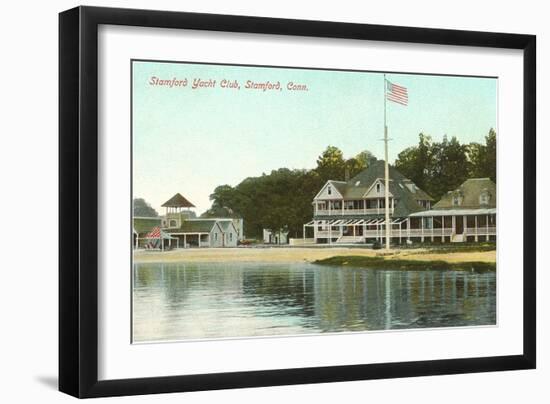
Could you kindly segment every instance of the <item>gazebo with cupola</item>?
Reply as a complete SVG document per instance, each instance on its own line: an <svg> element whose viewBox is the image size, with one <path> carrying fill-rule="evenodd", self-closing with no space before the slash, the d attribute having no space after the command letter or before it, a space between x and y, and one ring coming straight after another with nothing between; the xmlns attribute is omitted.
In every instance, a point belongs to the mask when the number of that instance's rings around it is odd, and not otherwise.
<svg viewBox="0 0 550 404"><path fill-rule="evenodd" d="M179 228L184 220L189 219L191 215L191 211L190 209L196 207L191 202L179 193L177 193L167 201L164 204L160 205L166 209L165 216L162 220L162 228Z"/></svg>

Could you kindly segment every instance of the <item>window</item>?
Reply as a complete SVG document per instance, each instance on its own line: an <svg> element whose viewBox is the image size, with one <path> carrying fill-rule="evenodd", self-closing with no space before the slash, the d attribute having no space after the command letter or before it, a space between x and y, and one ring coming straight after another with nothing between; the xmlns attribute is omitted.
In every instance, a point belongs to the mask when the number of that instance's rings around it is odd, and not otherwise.
<svg viewBox="0 0 550 404"><path fill-rule="evenodd" d="M453 206L459 206L460 204L460 197L458 196L453 196L453 198L452 202Z"/></svg>
<svg viewBox="0 0 550 404"><path fill-rule="evenodd" d="M232 233L229 233L229 240L232 241Z"/></svg>
<svg viewBox="0 0 550 404"><path fill-rule="evenodd" d="M214 233L214 240L217 241L217 240L218 236L217 238L218 234L216 233Z"/></svg>
<svg viewBox="0 0 550 404"><path fill-rule="evenodd" d="M169 221L169 227L177 227L177 221L172 219L172 220Z"/></svg>
<svg viewBox="0 0 550 404"><path fill-rule="evenodd" d="M328 195L332 195L332 189L330 185L329 185L327 189L327 193Z"/></svg>
<svg viewBox="0 0 550 404"><path fill-rule="evenodd" d="M480 195L479 197L479 201L480 205L486 205L489 203L490 199L490 194L488 191L484 190Z"/></svg>
<svg viewBox="0 0 550 404"><path fill-rule="evenodd" d="M376 192L379 193L381 192L381 185L382 184L378 183L376 185Z"/></svg>

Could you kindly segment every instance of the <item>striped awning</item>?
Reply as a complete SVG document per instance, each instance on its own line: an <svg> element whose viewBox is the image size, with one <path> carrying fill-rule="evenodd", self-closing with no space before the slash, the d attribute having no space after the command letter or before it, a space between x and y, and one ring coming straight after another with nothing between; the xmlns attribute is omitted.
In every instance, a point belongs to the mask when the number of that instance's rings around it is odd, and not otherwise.
<svg viewBox="0 0 550 404"><path fill-rule="evenodd" d="M164 232L159 226L155 227L146 235L145 239L175 239L175 237L170 236L168 233Z"/></svg>

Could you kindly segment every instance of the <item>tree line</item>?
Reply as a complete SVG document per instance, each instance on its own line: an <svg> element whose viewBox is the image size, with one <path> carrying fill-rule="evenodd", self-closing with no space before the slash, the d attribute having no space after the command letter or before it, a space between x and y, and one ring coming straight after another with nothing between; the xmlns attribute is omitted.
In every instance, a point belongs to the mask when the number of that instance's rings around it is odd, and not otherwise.
<svg viewBox="0 0 550 404"><path fill-rule="evenodd" d="M260 176L247 178L234 187L227 185L218 186L210 196L212 207L203 216L236 216L244 218L245 234L249 237L260 237L264 228L274 230L287 229L292 237L302 236L303 224L311 220L313 211L312 200L328 180L347 180L369 166L376 158L370 151L366 150L350 158L345 158L342 151L334 146L328 146L318 158L314 169L293 170L281 168ZM461 144L455 136L449 139L445 136L441 142L437 142L427 135L420 132L418 144L401 151L394 163L395 167L438 201L444 193L457 187L468 178L481 177L488 177L496 182L496 133L492 128L485 139L485 144L477 143Z"/></svg>
<svg viewBox="0 0 550 404"><path fill-rule="evenodd" d="M222 185L216 187L210 197L212 204L210 209L203 213L201 217L240 217L244 219L244 232L248 238L261 238L263 228L275 231L282 229L288 230L290 237L301 237L304 224L311 220L313 211L312 200L328 180L345 180L354 176L378 159L370 151L366 150L346 159L341 149L329 145L316 160L316 167L312 169L296 169L280 168L256 177L248 177L236 186ZM496 133L492 128L485 139L485 144L477 143L461 144L455 136L449 139L445 136L442 141L436 142L428 135L420 133L418 144L400 152L394 164L397 169L428 193L437 201L444 193L457 187L468 178L481 177L488 177L496 182Z"/></svg>
<svg viewBox="0 0 550 404"><path fill-rule="evenodd" d="M417 145L406 149L399 153L394 166L404 175L433 197L437 201L447 192L456 188L468 178L489 178L496 183L496 132L491 128L485 139L485 144L475 143L461 144L455 136L450 139L444 136L442 142L434 142L430 136L419 133L419 141Z"/></svg>

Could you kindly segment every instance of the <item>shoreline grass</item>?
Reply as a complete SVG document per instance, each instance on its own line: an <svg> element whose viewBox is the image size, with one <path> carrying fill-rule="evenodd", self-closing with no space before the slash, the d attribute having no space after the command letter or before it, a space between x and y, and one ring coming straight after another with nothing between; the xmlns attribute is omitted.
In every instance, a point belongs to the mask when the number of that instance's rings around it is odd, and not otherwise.
<svg viewBox="0 0 550 404"><path fill-rule="evenodd" d="M351 267L362 267L366 269L388 269L411 270L452 270L475 271L496 271L496 262L469 261L461 262L450 262L442 260L411 260L380 256L351 256L335 256L314 261L314 264L330 266Z"/></svg>

